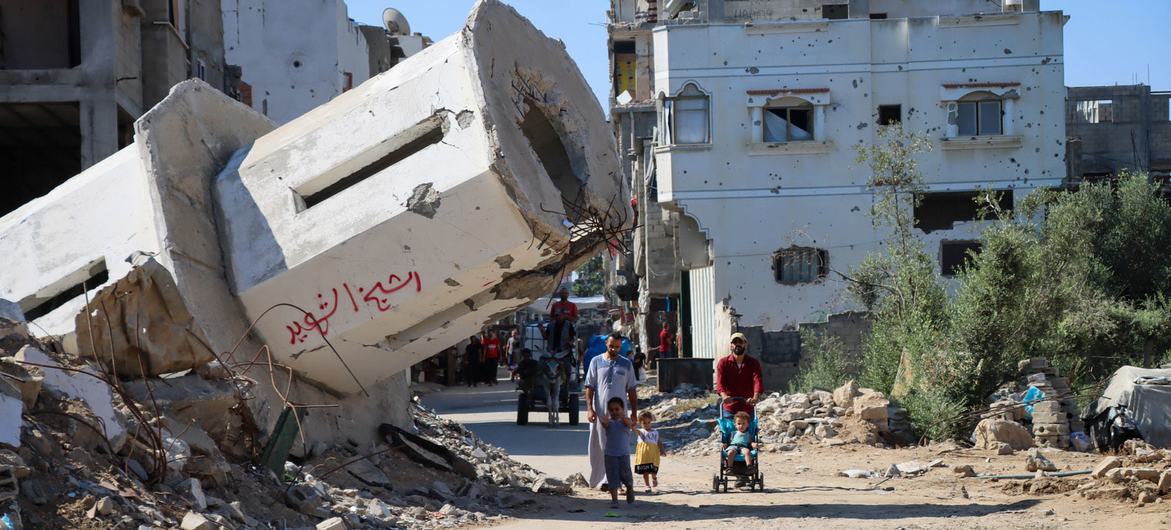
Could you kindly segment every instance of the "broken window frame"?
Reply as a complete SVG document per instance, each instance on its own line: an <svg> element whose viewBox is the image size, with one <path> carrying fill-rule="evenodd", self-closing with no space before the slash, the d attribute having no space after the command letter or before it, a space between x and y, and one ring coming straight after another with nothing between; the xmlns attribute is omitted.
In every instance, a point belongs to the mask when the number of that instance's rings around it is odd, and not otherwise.
<svg viewBox="0 0 1171 530"><path fill-rule="evenodd" d="M771 105L763 108L763 143L780 143L814 141L817 133L814 129L816 107L810 102L798 99L794 102L778 105ZM774 134L770 135L768 114L775 116L785 123L785 129L782 137ZM793 124L794 112L806 114L805 120L808 125L805 129ZM800 134L794 135L795 130L805 135Z"/></svg>
<svg viewBox="0 0 1171 530"><path fill-rule="evenodd" d="M881 126L897 123L901 123L902 115L901 104L889 104L887 105L879 105L877 109L877 124ZM886 114L885 119L884 118L884 113ZM892 112L895 116L891 116Z"/></svg>
<svg viewBox="0 0 1171 530"><path fill-rule="evenodd" d="M1114 123L1116 103L1111 99L1084 99L1075 101L1074 110L1074 121L1083 124L1105 124Z"/></svg>
<svg viewBox="0 0 1171 530"><path fill-rule="evenodd" d="M940 242L939 251L940 276L946 278L954 278L967 266L982 249L982 243L978 240L944 240ZM953 256L955 250L960 250L957 261L953 261L948 258ZM953 250L949 253L949 247Z"/></svg>
<svg viewBox="0 0 1171 530"><path fill-rule="evenodd" d="M673 97L660 96L659 117L660 130L664 131L663 145L709 145L711 141L711 100L709 95L701 90L695 83L688 83ZM686 130L684 135L680 136L680 122L695 124L692 130Z"/></svg>
<svg viewBox="0 0 1171 530"><path fill-rule="evenodd" d="M964 137L987 136L998 136L1004 134L1004 121L1005 107L1003 98L989 92L973 92L948 105L948 123L957 126L958 135ZM965 127L964 115L971 115L969 127Z"/></svg>
<svg viewBox="0 0 1171 530"><path fill-rule="evenodd" d="M778 283L784 285L796 285L820 282L826 278L829 272L828 261L828 251L818 248L793 246L776 251L773 256L773 264L774 280Z"/></svg>

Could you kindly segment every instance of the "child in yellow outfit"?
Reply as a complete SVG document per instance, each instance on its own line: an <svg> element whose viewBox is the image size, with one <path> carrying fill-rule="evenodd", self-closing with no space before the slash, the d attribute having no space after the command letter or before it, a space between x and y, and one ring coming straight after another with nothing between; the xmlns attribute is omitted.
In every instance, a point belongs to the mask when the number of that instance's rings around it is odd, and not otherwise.
<svg viewBox="0 0 1171 530"><path fill-rule="evenodd" d="M660 455L664 453L663 445L659 437L659 432L652 427L654 416L648 411L644 411L639 414L639 426L636 430L638 438L636 449L635 472L642 474L647 488L645 493L652 493L652 488L658 488L657 475L660 463Z"/></svg>

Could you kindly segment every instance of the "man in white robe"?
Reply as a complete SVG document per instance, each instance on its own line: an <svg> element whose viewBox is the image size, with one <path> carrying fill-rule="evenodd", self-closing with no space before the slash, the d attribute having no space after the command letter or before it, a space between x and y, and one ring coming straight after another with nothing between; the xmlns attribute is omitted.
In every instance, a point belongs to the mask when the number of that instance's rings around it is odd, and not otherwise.
<svg viewBox="0 0 1171 530"><path fill-rule="evenodd" d="M587 406L587 419L590 424L588 451L590 470L588 480L591 488L595 488L606 483L604 456L605 431L601 424L600 417L607 414L607 402L615 396L623 400L633 422L637 423L637 396L636 389L637 381L633 365L630 360L619 354L622 346L622 336L616 333L607 338L605 352L593 358L589 365L584 383Z"/></svg>

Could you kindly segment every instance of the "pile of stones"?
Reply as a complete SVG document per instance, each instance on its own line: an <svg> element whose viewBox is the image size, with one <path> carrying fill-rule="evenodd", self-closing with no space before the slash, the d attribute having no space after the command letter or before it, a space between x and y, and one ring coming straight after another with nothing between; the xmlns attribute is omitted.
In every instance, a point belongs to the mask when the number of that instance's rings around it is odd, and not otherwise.
<svg viewBox="0 0 1171 530"><path fill-rule="evenodd" d="M1018 383L1022 388L1035 387L1044 393L1044 400L1033 404L1032 421L1032 433L1035 441L1038 445L1064 449L1070 447L1070 434L1074 432L1084 432L1084 426L1079 416L1076 399L1070 387L1068 378L1060 376L1058 370L1050 366L1046 358L1037 357L1021 361L1018 365L1020 376Z"/></svg>
<svg viewBox="0 0 1171 530"><path fill-rule="evenodd" d="M881 392L860 388L851 380L833 392L821 391L788 394L772 393L760 401L756 407L760 437L765 451L790 451L798 449L798 441L811 441L830 446L858 443L876 445L881 443L880 437L890 433L889 421L893 411L889 401ZM720 432L714 428L705 432L706 436L680 449L687 454L707 454L720 450ZM714 415L718 415L718 407L714 404L709 407Z"/></svg>
<svg viewBox="0 0 1171 530"><path fill-rule="evenodd" d="M1092 499L1109 499L1135 502L1141 505L1157 502L1165 502L1171 495L1171 451L1164 449L1157 449L1140 440L1134 439L1124 443L1117 456L1107 456L1096 466L1091 475L1094 480L1078 487L1077 492L1084 497Z"/></svg>

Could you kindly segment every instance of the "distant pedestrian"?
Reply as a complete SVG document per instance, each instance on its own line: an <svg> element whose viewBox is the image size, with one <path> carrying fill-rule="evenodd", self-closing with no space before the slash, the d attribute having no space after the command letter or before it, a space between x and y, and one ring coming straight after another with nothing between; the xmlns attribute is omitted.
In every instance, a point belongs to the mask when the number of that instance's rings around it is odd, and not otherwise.
<svg viewBox="0 0 1171 530"><path fill-rule="evenodd" d="M659 334L658 358L670 358L675 356L674 343L674 335L671 333L670 324L665 322Z"/></svg>
<svg viewBox="0 0 1171 530"><path fill-rule="evenodd" d="M520 355L522 347L522 341L518 330L514 328L511 332L505 347L505 354L508 360L508 367L510 374L510 380L515 380L517 376L516 371L521 360Z"/></svg>
<svg viewBox="0 0 1171 530"><path fill-rule="evenodd" d="M465 347L464 364L464 379L467 386L472 387L476 386L482 377L481 364L482 347L478 336L474 335L469 338L469 344Z"/></svg>
<svg viewBox="0 0 1171 530"><path fill-rule="evenodd" d="M484 333L485 337L482 342L483 350L483 364L481 368L483 370L484 382L490 385L495 385L497 382L497 368L500 355L500 341L495 332L489 331Z"/></svg>

